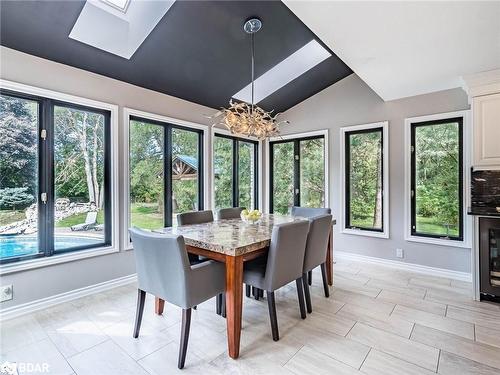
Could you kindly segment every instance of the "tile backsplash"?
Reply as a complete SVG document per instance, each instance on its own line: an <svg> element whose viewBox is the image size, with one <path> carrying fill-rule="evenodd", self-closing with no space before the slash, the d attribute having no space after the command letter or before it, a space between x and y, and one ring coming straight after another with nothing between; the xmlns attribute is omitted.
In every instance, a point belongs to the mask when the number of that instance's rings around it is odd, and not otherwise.
<svg viewBox="0 0 500 375"><path fill-rule="evenodd" d="M471 207L500 207L500 171L472 171L471 188Z"/></svg>

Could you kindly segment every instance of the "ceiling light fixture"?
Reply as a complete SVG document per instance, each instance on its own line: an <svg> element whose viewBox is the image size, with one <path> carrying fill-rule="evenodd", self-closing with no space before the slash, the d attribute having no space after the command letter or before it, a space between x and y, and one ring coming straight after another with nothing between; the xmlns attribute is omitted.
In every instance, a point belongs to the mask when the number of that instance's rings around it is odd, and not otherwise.
<svg viewBox="0 0 500 375"><path fill-rule="evenodd" d="M268 112L255 105L254 98L254 64L255 60L254 51L254 36L262 27L261 19L253 18L246 21L243 28L245 32L251 35L251 69L252 73L251 90L251 103L241 102L234 102L231 98L228 108L223 108L210 118L217 118L219 121L212 125L222 125L229 129L232 134L250 137L255 137L260 140L279 135L280 131L279 126L284 123L290 123L287 121L278 121L277 118L281 113L273 115L272 111Z"/></svg>

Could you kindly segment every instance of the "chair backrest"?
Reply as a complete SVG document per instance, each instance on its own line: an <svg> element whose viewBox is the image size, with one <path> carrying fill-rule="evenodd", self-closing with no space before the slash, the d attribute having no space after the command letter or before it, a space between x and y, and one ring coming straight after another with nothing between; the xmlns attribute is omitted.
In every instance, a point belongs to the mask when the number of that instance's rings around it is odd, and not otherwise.
<svg viewBox="0 0 500 375"><path fill-rule="evenodd" d="M303 272L308 272L326 261L327 248L330 232L332 225L332 215L323 215L308 219L310 223L306 247L303 270Z"/></svg>
<svg viewBox="0 0 500 375"><path fill-rule="evenodd" d="M179 226L182 225L200 224L214 221L213 214L211 210L206 210L204 211L194 211L183 213L177 215L177 222Z"/></svg>
<svg viewBox="0 0 500 375"><path fill-rule="evenodd" d="M186 281L190 270L190 266L186 250L183 236L175 236L150 232L135 228L130 228L129 231L133 245L139 289L143 290L178 306L185 306L187 298L187 290Z"/></svg>
<svg viewBox="0 0 500 375"><path fill-rule="evenodd" d="M269 250L265 275L265 283L266 290L272 291L277 289L302 276L305 250L309 225L309 221L303 220L295 222L280 224L273 227L271 242Z"/></svg>
<svg viewBox="0 0 500 375"><path fill-rule="evenodd" d="M217 213L217 217L219 220L228 219L235 219L240 218L241 212L246 208L240 207L237 207L233 208L227 208L219 209Z"/></svg>
<svg viewBox="0 0 500 375"><path fill-rule="evenodd" d="M331 208L315 208L303 207L293 206L291 210L291 215L294 216L299 216L309 218L318 216L323 215L331 214Z"/></svg>

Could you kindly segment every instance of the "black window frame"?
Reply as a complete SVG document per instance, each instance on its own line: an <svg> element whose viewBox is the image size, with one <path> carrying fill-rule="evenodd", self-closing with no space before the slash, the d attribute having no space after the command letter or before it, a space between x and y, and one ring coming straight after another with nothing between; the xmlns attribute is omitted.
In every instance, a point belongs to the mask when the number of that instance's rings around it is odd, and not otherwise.
<svg viewBox="0 0 500 375"><path fill-rule="evenodd" d="M385 160L384 137L384 126L377 126L370 128L357 130L347 131L344 134L344 175L345 183L344 187L345 217L345 228L370 232L384 233L385 229L385 200L386 198L384 193L385 187L385 181L384 176L385 172L384 167ZM351 160L350 145L350 136L354 135L372 133L376 132L380 132L381 152L381 178L382 200L381 204L382 210L382 224L381 228L374 228L355 226L351 225L351 214L350 207L351 209L350 192L350 164Z"/></svg>
<svg viewBox="0 0 500 375"><path fill-rule="evenodd" d="M129 131L128 148L128 153L130 156L130 125L132 121L159 126L163 129L163 159L164 209L164 227L169 227L173 226L173 222L172 218L173 214L172 198L173 194L172 173L172 130L175 129L192 132L198 134L198 161L199 165L198 170L198 210L204 210L204 159L204 130L180 125L162 121L150 119L146 117L131 115L128 122ZM130 227L130 208L127 219ZM130 191L128 198L130 205ZM130 174L130 165L128 171ZM127 183L130 185L130 179Z"/></svg>
<svg viewBox="0 0 500 375"><path fill-rule="evenodd" d="M411 236L455 241L459 242L464 240L464 174L463 170L464 166L464 128L463 130L464 119L460 116L435 120L416 122L412 122L410 125L410 197L410 232ZM418 127L431 126L435 125L455 123L458 123L459 145L459 199L459 224L458 226L459 236L445 236L419 232L416 231L416 171L416 158L415 131Z"/></svg>
<svg viewBox="0 0 500 375"><path fill-rule="evenodd" d="M259 149L258 151L259 142L255 140L214 132L212 142L215 142L215 137L223 138L231 140L232 144L232 207L239 207L239 142L253 144L254 148L254 188L253 186L254 194L254 209L259 209L259 193L258 189L259 183L258 179L259 169ZM216 207L215 200L215 190L213 193L214 208ZM214 162L214 157L212 162Z"/></svg>
<svg viewBox="0 0 500 375"><path fill-rule="evenodd" d="M274 144L293 143L294 147L294 166L293 170L294 188L294 198L293 206L300 206L300 142L310 140L319 139L323 139L323 148L325 153L326 147L325 143L327 139L323 133L319 135L316 135L294 138L270 141L268 150L269 154L269 206L269 212L274 214ZM324 168L324 174L326 179L326 175L327 161L325 161ZM325 180L325 191L327 188L327 181Z"/></svg>
<svg viewBox="0 0 500 375"><path fill-rule="evenodd" d="M112 161L111 144L111 111L64 101L11 90L0 89L0 95L33 101L38 103L38 181L37 203L38 215L37 232L39 253L35 254L0 259L0 264L8 264L20 261L43 258L85 250L102 248L112 246L113 238L113 223L112 219L113 201L111 194L112 179L111 168ZM100 114L104 116L104 169L103 173L104 185L104 216L105 220L104 231L104 241L97 244L81 246L76 246L55 250L54 243L55 235L55 202L54 137L54 111L56 106ZM47 193L47 199L44 205L40 199L41 193ZM46 139L41 138L42 130L46 130Z"/></svg>

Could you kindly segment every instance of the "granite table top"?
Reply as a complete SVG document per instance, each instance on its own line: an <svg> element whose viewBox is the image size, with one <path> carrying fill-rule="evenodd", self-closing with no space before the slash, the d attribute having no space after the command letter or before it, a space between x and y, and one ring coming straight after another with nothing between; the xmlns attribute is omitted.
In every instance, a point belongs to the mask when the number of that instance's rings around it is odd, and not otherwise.
<svg viewBox="0 0 500 375"><path fill-rule="evenodd" d="M262 215L260 222L253 224L244 222L240 219L232 219L216 221L200 224L164 228L156 230L154 232L167 234L180 235L184 236L186 245L188 245L232 256L237 256L252 252L268 246L270 242L273 226L277 224L286 223L307 219L303 217L279 215ZM335 219L331 223L335 225Z"/></svg>

